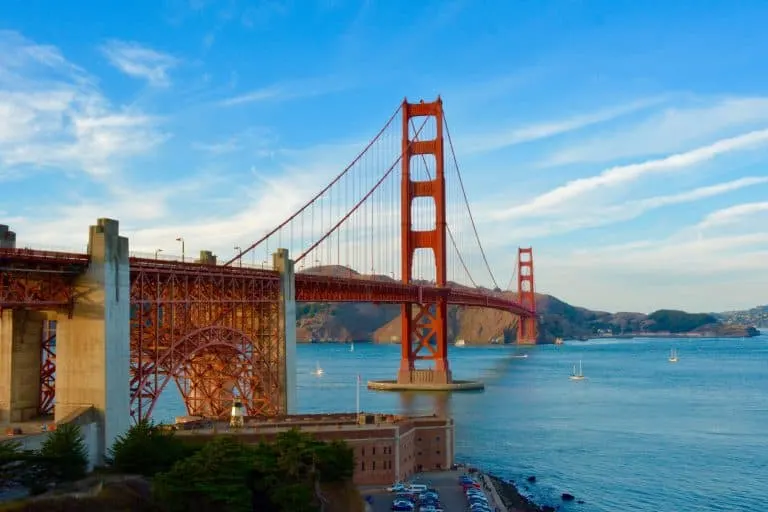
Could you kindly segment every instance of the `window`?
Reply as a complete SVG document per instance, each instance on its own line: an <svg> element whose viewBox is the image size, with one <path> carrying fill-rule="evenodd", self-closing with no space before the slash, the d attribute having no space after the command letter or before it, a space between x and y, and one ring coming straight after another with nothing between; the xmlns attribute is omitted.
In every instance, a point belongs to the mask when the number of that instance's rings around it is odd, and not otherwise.
<svg viewBox="0 0 768 512"><path fill-rule="evenodd" d="M376 448L375 445L372 449L372 455L376 455Z"/></svg>
<svg viewBox="0 0 768 512"><path fill-rule="evenodd" d="M363 447L362 446L361 451L362 456L365 456L365 447Z"/></svg>
<svg viewBox="0 0 768 512"><path fill-rule="evenodd" d="M376 469L376 463L374 460L372 463L372 470L375 471Z"/></svg>
<svg viewBox="0 0 768 512"><path fill-rule="evenodd" d="M365 471L365 462L364 460L361 464L361 471Z"/></svg>

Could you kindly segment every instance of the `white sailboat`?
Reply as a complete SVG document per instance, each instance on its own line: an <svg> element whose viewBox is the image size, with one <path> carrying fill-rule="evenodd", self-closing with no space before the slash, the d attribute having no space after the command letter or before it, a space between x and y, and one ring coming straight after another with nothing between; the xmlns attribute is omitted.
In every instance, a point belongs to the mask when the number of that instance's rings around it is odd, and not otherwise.
<svg viewBox="0 0 768 512"><path fill-rule="evenodd" d="M455 346L458 347L465 347L466 345L466 343L464 339L458 339L457 341L456 339Z"/></svg>
<svg viewBox="0 0 768 512"><path fill-rule="evenodd" d="M579 365L578 374L576 370L576 365L573 366L572 374L568 377L572 380L582 380L585 378L583 374L582 363L581 359L579 362Z"/></svg>
<svg viewBox="0 0 768 512"><path fill-rule="evenodd" d="M674 363L678 362L678 358L676 349L672 348L668 360L669 362Z"/></svg>
<svg viewBox="0 0 768 512"><path fill-rule="evenodd" d="M351 341L350 346L350 352L354 352L354 341Z"/></svg>
<svg viewBox="0 0 768 512"><path fill-rule="evenodd" d="M316 362L316 369L312 371L312 374L316 376L321 376L324 374L324 370L320 367L319 362Z"/></svg>

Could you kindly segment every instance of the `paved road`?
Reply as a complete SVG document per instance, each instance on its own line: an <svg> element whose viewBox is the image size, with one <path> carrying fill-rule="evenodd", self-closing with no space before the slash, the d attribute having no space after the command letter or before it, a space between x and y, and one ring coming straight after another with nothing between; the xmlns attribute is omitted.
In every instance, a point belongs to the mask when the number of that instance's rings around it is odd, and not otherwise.
<svg viewBox="0 0 768 512"><path fill-rule="evenodd" d="M456 471L444 471L438 472L422 473L413 479L414 483L423 483L435 488L440 496L440 500L445 512L465 512L467 509L467 502L461 488L458 484L458 476L463 473ZM374 499L374 504L372 508L372 512L387 512L391 511L391 505L394 497L394 493L383 492L379 489L367 487L361 489L362 494L370 494Z"/></svg>

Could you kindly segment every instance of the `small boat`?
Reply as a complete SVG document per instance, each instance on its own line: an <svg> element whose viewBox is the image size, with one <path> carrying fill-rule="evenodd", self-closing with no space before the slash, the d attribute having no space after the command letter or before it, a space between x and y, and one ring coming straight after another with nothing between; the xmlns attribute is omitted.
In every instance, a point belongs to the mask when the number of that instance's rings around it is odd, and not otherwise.
<svg viewBox="0 0 768 512"><path fill-rule="evenodd" d="M524 359L528 358L528 354L516 354L512 356L512 358L519 359Z"/></svg>
<svg viewBox="0 0 768 512"><path fill-rule="evenodd" d="M353 352L354 352L354 342L353 340L350 344L350 350L348 351Z"/></svg>
<svg viewBox="0 0 768 512"><path fill-rule="evenodd" d="M582 380L585 378L583 374L582 366L582 362L580 359L579 363L579 367L578 374L576 370L576 365L573 366L572 374L568 377L572 380Z"/></svg>
<svg viewBox="0 0 768 512"><path fill-rule="evenodd" d="M320 366L318 361L316 364L316 369L312 371L312 374L316 376L322 376L324 373L323 369Z"/></svg>
<svg viewBox="0 0 768 512"><path fill-rule="evenodd" d="M678 362L678 358L676 349L672 348L668 360L669 362L674 363Z"/></svg>
<svg viewBox="0 0 768 512"><path fill-rule="evenodd" d="M563 343L563 339L560 337L556 337L554 341L554 344L557 345L562 345Z"/></svg>
<svg viewBox="0 0 768 512"><path fill-rule="evenodd" d="M456 340L455 345L457 347L465 347L466 345L465 340L461 339L457 339L459 340Z"/></svg>

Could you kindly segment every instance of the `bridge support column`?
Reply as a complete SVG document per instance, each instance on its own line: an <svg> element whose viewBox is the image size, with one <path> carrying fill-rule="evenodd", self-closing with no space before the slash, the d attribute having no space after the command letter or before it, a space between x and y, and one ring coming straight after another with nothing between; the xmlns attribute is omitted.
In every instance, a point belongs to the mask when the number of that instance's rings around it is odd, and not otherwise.
<svg viewBox="0 0 768 512"><path fill-rule="evenodd" d="M85 407L94 407L101 424L94 449L97 454L96 464L100 464L117 436L124 433L130 427L130 272L128 239L119 235L119 221L108 219L98 219L97 224L90 227L88 250L91 259L87 271L77 279L75 285L78 296L71 316L59 315L57 329L57 350L55 418L57 422Z"/></svg>
<svg viewBox="0 0 768 512"><path fill-rule="evenodd" d="M0 314L0 423L11 423L27 421L37 417L40 403L40 384L43 323L46 319L46 313L35 311L5 309Z"/></svg>
<svg viewBox="0 0 768 512"><path fill-rule="evenodd" d="M401 209L401 265L403 283L413 284L413 260L416 249L429 249L434 257L435 283L438 287L447 287L446 216L446 184L444 168L442 100L438 98L435 102L408 103L404 100L402 108ZM451 384L452 378L448 360L447 329L447 303L444 297L433 304L402 304L401 309L402 330L401 335L402 352L400 369L397 384L438 385ZM433 201L435 212L434 228L430 230L421 230L414 227L412 216L413 202L418 198L428 198ZM427 181L413 181L411 174L411 162L413 158L422 159L427 166L426 156L434 158L434 178ZM417 132L411 137L413 118L433 118L435 128L434 138L430 140L420 140ZM431 360L434 367L427 369L415 369L415 360Z"/></svg>
<svg viewBox="0 0 768 512"><path fill-rule="evenodd" d="M521 305L525 306L535 313L536 309L535 289L534 284L533 259L532 248L518 248L518 267L517 271L518 279L518 299ZM538 319L536 315L532 316L519 318L517 340L517 344L536 344L538 337Z"/></svg>
<svg viewBox="0 0 768 512"><path fill-rule="evenodd" d="M12 231L10 231L8 226L0 224L0 248L13 249L16 247L16 234Z"/></svg>
<svg viewBox="0 0 768 512"><path fill-rule="evenodd" d="M282 402L284 412L288 414L297 414L297 389L296 350L296 297L294 263L289 257L289 250L280 248L273 255L273 268L280 273L280 297L278 319L279 344L282 346L284 358L280 363L281 367L281 379L283 386L283 393Z"/></svg>

